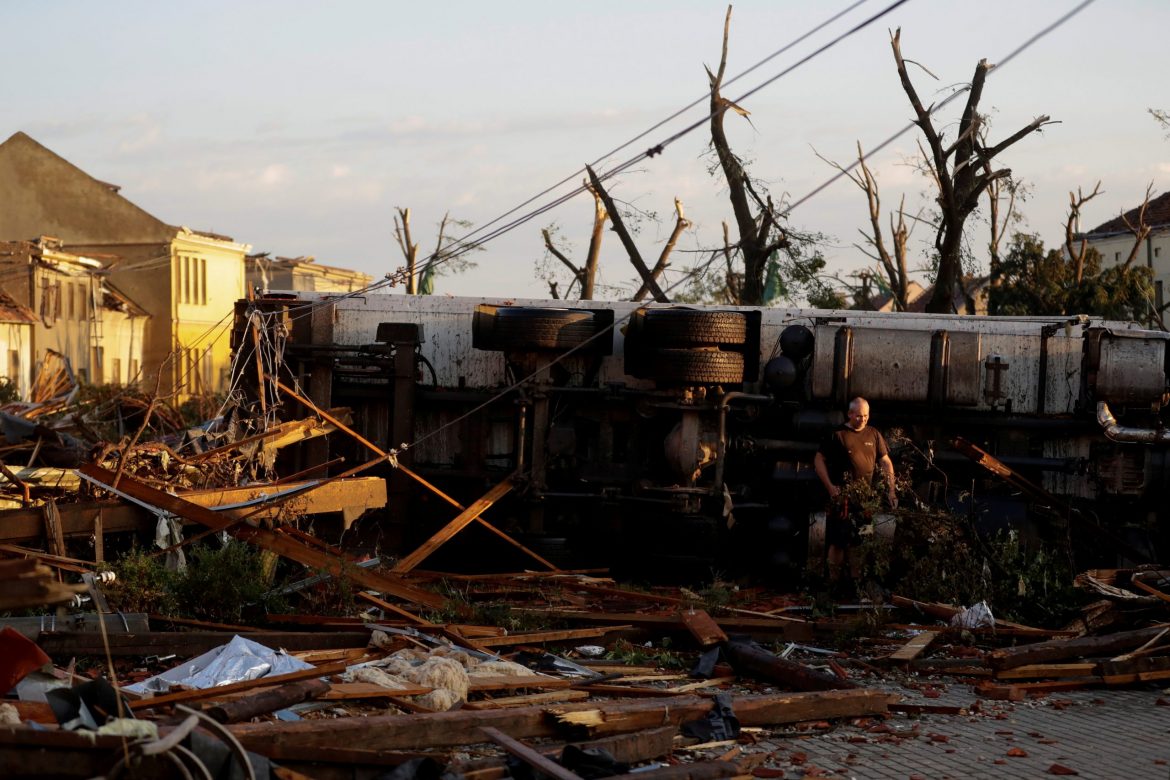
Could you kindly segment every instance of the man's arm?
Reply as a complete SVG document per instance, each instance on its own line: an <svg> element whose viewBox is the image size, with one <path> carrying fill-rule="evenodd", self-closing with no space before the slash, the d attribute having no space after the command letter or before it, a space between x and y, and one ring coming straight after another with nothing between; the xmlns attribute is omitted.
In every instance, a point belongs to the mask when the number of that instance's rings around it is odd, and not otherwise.
<svg viewBox="0 0 1170 780"><path fill-rule="evenodd" d="M818 451L815 456L814 461L814 466L815 472L831 498L835 498L840 492L839 488L833 484L828 473L826 461L822 453Z"/></svg>
<svg viewBox="0 0 1170 780"><path fill-rule="evenodd" d="M895 476L894 467L891 459L888 454L881 456L879 463L888 486L888 498L892 507L896 508L898 503L895 486Z"/></svg>

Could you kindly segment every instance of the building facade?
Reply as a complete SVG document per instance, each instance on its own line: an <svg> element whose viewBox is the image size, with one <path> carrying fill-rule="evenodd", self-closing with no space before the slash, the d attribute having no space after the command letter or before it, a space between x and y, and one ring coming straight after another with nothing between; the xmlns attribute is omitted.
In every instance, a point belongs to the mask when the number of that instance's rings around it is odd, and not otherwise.
<svg viewBox="0 0 1170 780"><path fill-rule="evenodd" d="M0 289L32 313L31 360L26 363L34 373L50 350L67 357L78 380L100 384L128 384L136 381L142 368L145 331L150 314L110 281L99 261L64 251L59 240L41 237L33 241L0 242Z"/></svg>
<svg viewBox="0 0 1170 780"><path fill-rule="evenodd" d="M183 396L226 391L230 372L229 324L234 302L245 295L244 257L251 247L224 236L167 224L124 198L117 187L94 178L23 133L15 133L0 145L0 240L17 240L36 235L52 235L61 241L62 251L99 260L110 281L129 300L137 301L149 315L144 327L141 381L151 389L157 379L160 392Z"/></svg>
<svg viewBox="0 0 1170 780"><path fill-rule="evenodd" d="M1154 289L1154 305L1160 313L1170 300L1170 216L1170 191L1148 202L1143 220L1151 230L1138 248L1133 264L1147 266L1152 270ZM1141 217L1141 208L1137 207L1100 225L1082 236L1092 248L1101 254L1103 266L1116 265L1126 262L1134 249L1136 239L1129 226L1137 226Z"/></svg>
<svg viewBox="0 0 1170 780"><path fill-rule="evenodd" d="M317 263L313 257L286 258L282 257L270 257L265 253L250 255L246 258L247 283L250 288L261 293L273 291L293 291L349 293L368 287L373 280L370 275L352 270Z"/></svg>

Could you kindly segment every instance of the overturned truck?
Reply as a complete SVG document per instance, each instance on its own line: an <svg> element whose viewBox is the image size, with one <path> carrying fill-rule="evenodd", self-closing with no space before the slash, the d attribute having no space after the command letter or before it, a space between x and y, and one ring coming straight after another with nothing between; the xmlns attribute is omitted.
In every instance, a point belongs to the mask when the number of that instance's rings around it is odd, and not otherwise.
<svg viewBox="0 0 1170 780"><path fill-rule="evenodd" d="M1167 333L1087 317L1003 318L790 309L688 307L617 302L507 301L426 296L337 297L292 292L239 302L235 332L236 366L250 402L292 417L305 411L280 395L273 377L299 385L315 406L352 408L357 432L378 448L392 450L420 481L386 466L390 501L378 528L406 546L450 520L451 511L422 480L468 504L510 474L517 487L490 512L491 520L559 564L635 566L679 573L748 568L776 571L801 565L816 537L816 518L826 499L811 465L820 440L843 421L848 400L863 395L873 403L872 423L886 432L900 473L909 473L919 498L970 516L989 528L1012 527L1071 537L1084 564L1156 558L1170 543L1163 525L1167 479ZM330 444L311 443L292 467L343 470L371 456L354 438L332 437Z"/></svg>

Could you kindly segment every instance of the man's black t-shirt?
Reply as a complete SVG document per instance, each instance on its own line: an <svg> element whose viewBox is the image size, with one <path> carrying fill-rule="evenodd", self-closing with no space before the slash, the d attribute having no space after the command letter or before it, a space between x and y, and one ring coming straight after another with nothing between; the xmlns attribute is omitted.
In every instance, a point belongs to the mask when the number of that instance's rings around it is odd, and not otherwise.
<svg viewBox="0 0 1170 780"><path fill-rule="evenodd" d="M860 431L856 431L846 426L842 426L827 437L822 443L820 451L825 460L829 476L833 483L840 486L851 480L859 480L868 484L872 481L877 461L888 454L888 448L881 433L876 429L868 426Z"/></svg>

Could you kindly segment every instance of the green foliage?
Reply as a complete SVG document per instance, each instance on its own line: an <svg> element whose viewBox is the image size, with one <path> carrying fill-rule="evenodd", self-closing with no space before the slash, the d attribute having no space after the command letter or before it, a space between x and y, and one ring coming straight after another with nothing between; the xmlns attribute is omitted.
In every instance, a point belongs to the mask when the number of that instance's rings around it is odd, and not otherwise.
<svg viewBox="0 0 1170 780"><path fill-rule="evenodd" d="M1151 270L1144 266L1103 265L1101 255L1093 248L1087 249L1081 281L1077 282L1075 264L1058 249L1046 250L1038 236L1018 233L1013 236L1007 253L994 276L988 312L993 315L1062 315L1085 314L1120 320L1148 321L1152 313L1153 283Z"/></svg>
<svg viewBox="0 0 1170 780"><path fill-rule="evenodd" d="M687 659L678 653L670 650L671 642L668 637L663 637L660 642L661 648L647 647L634 644L624 639L620 639L613 643L605 655L604 659L631 665L651 665L666 669L687 669L691 665Z"/></svg>
<svg viewBox="0 0 1170 780"><path fill-rule="evenodd" d="M117 574L115 581L101 587L111 609L115 611L155 613L165 615L176 615L177 605L174 589L179 575L166 569L161 557L153 557L144 549L134 546L120 558L108 567Z"/></svg>
<svg viewBox="0 0 1170 780"><path fill-rule="evenodd" d="M298 611L304 614L345 617L356 616L365 608L356 601L357 590L352 580L345 575L345 569L353 565L347 563L343 565L342 576L331 576L324 572L318 572L318 575L325 575L321 581L299 592L300 600Z"/></svg>
<svg viewBox="0 0 1170 780"><path fill-rule="evenodd" d="M434 623L458 623L501 627L512 633L526 633L563 627L565 623L550 618L542 613L513 609L510 605L496 602L476 602L471 600L469 592L460 588L459 583L443 579L439 589L444 598L443 607L421 615Z"/></svg>
<svg viewBox="0 0 1170 780"><path fill-rule="evenodd" d="M249 608L285 611L283 603L266 595L272 588L270 577L266 574L262 552L256 548L241 542L231 541L221 547L196 546L191 549L186 572L177 581L174 589L179 613L202 620L231 623L239 622Z"/></svg>
<svg viewBox="0 0 1170 780"><path fill-rule="evenodd" d="M730 260L719 253L716 257L693 270L685 286L672 293L672 300L677 303L728 305L774 305L784 302L796 304L806 300L813 306L828 308L835 306L840 297L827 281L824 272L826 261L818 246L826 240L824 235L814 233L806 234L787 232L783 246L772 253L763 269L764 277L763 282L764 300L757 302L743 300L741 294L744 284L744 270L739 251L733 249Z"/></svg>
<svg viewBox="0 0 1170 780"><path fill-rule="evenodd" d="M1083 600L1083 595L1073 588L1073 575L1065 555L1040 541L1025 542L1016 531L1002 531L990 537L981 537L964 518L942 511L899 511L896 541L892 542L870 536L860 547L863 578L873 578L897 594L920 600L941 602L964 607L986 600L997 617L1048 626L1063 625Z"/></svg>

